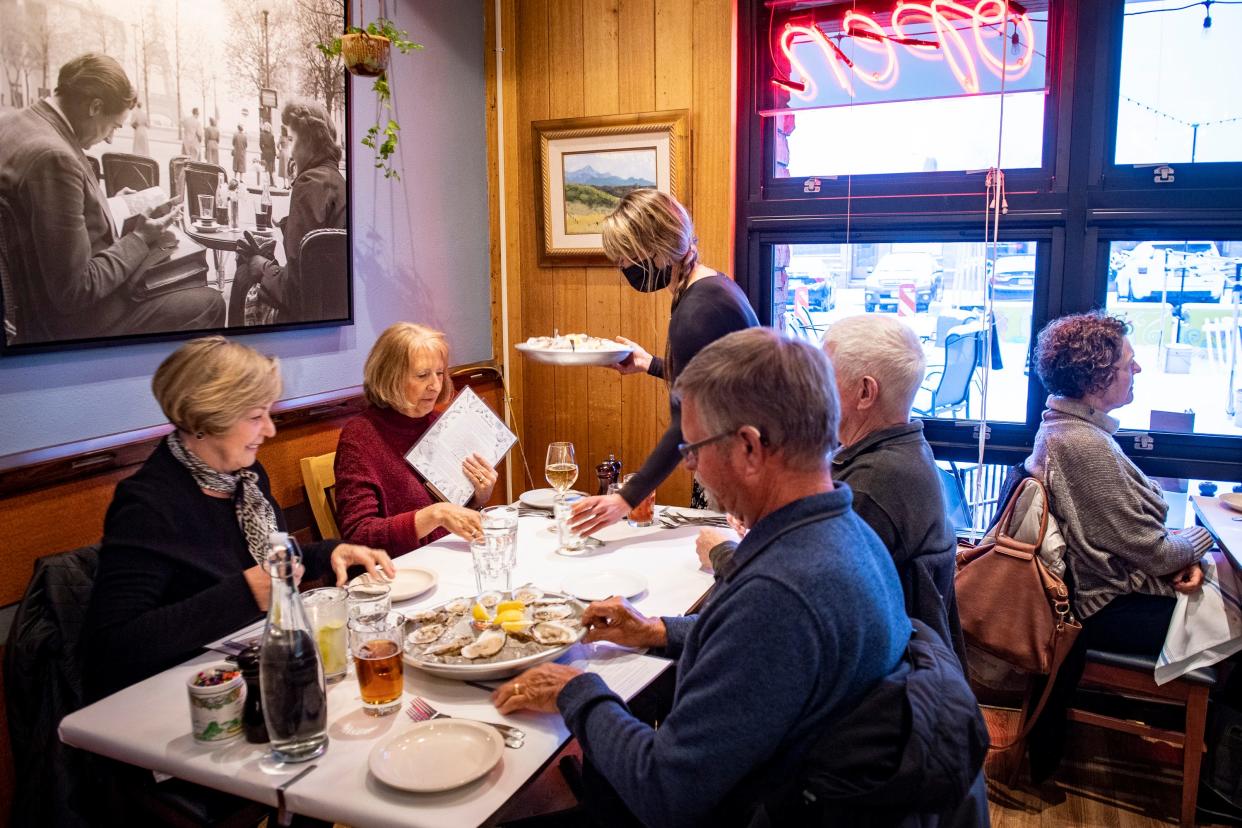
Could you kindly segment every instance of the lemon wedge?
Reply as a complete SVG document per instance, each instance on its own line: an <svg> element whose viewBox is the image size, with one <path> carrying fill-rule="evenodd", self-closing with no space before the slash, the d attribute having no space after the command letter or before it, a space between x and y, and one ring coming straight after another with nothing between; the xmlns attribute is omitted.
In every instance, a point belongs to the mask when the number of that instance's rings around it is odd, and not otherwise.
<svg viewBox="0 0 1242 828"><path fill-rule="evenodd" d="M491 617L486 608L479 603L475 603L471 610L471 614L474 619L478 621L488 621Z"/></svg>
<svg viewBox="0 0 1242 828"><path fill-rule="evenodd" d="M517 620L507 620L500 622L500 626L503 631L507 633L523 633L527 631L533 622L523 619Z"/></svg>
<svg viewBox="0 0 1242 828"><path fill-rule="evenodd" d="M519 600L500 601L496 608L497 612L500 613L511 611L524 612L525 608L525 604Z"/></svg>
<svg viewBox="0 0 1242 828"><path fill-rule="evenodd" d="M493 620L494 623L502 625L507 622L515 622L524 620L524 615L521 610L511 609L507 609L497 613Z"/></svg>

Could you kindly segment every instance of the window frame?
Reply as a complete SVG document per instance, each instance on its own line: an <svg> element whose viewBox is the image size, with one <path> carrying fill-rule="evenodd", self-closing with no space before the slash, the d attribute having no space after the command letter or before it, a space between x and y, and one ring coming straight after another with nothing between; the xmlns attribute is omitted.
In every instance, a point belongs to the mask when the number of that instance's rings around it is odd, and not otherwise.
<svg viewBox="0 0 1242 828"><path fill-rule="evenodd" d="M852 198L860 201L858 212L882 211L884 201L893 197L913 195L946 198L978 199L984 173L973 171L948 171L872 174L849 176L806 176L782 178L775 175L775 142L760 134L759 142L763 148L760 182L751 182L768 194L765 200L802 200L814 207L827 200ZM1048 54L1046 62L1048 74L1044 110L1044 133L1041 150L1042 162L1039 167L1015 169L1007 174L1007 187L1035 194L1055 191L1057 178L1056 161L1057 152L1056 105L1060 83L1063 15L1057 11L1067 0L1050 0L1047 45ZM750 45L754 56L752 82L748 85L738 82L739 95L745 91L749 99L746 110L741 108L742 101L739 96L739 111L757 117L762 130L776 130L776 118L766 119L755 114L757 104L752 91L768 77L768 53ZM804 191L805 182L817 178L820 182L820 191L814 198L806 199ZM739 0L739 14L747 4L756 6L763 18L763 0ZM765 18L756 22L758 38L765 36L767 22ZM871 200L879 200L880 204L871 207Z"/></svg>
<svg viewBox="0 0 1242 828"><path fill-rule="evenodd" d="M1155 183L1153 172L1160 162L1138 164L1116 164L1116 137L1121 105L1121 64L1124 40L1124 0L1102 0L1094 10L1100 17L1100 23L1108 33L1107 80L1106 121L1104 127L1104 156L1093 159L1101 188L1105 190L1126 190L1154 192L1177 192L1196 191L1195 203L1201 206L1230 206L1221 190L1242 187L1242 160L1234 162L1169 162L1175 171L1175 182L1165 184ZM1233 195L1235 205L1239 196Z"/></svg>
<svg viewBox="0 0 1242 828"><path fill-rule="evenodd" d="M1178 169L1175 185L1155 185L1149 168L1140 168L1142 175L1112 164L1119 99L1124 0L1100 0L1092 3L1052 0L1049 10L1049 69L1043 166L1038 170L1006 171L1009 212L1000 222L1000 239L1039 241L1032 315L1033 333L1058 315L1104 307L1107 295L1109 241L1130 239L1242 237L1242 163L1195 165L1231 168L1223 179L1216 173L1183 176ZM764 324L773 324L773 246L779 244L884 241L958 241L982 237L984 180L981 174L943 172L890 174L821 179L820 193L803 193L804 178L775 178L773 124L756 112L755 84L766 81L764 40L768 22L763 0L738 0L736 159L737 163L735 261L736 277ZM1152 450L1137 449L1132 431L1119 432L1121 449L1149 475L1242 481L1242 436L1154 433ZM1031 370L1026 423L992 423L983 458L988 463L1018 463L1029 454L1047 393ZM976 430L925 418L925 432L938 459L975 461L979 450Z"/></svg>

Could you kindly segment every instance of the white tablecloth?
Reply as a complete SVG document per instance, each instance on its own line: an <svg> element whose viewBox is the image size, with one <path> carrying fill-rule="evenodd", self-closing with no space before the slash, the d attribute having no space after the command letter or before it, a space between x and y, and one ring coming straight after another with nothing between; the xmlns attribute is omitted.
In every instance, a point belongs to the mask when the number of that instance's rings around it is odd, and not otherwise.
<svg viewBox="0 0 1242 828"><path fill-rule="evenodd" d="M408 729L414 723L401 713L377 719L364 713L353 675L328 689L330 748L312 763L317 768L285 789L286 804L294 812L364 828L372 826L466 826L484 823L562 747L569 735L559 715L524 713L503 718L491 705L486 689L431 676L405 668L405 704L413 694L424 697L444 713L515 724L527 732L525 747L505 750L501 762L481 780L441 794L415 794L392 789L372 778L366 760L375 743ZM219 659L211 653L153 677L66 717L60 725L60 737L67 744L271 805L277 804L276 788L306 768L306 764L273 767L265 757L266 748L239 739L219 746L204 746L192 740L185 681L198 665ZM694 547L695 529L635 529L616 525L596 534L606 545L575 558L556 555L552 521L534 516L520 519L514 586L529 582L556 591L568 573L625 569L643 573L649 590L633 600L648 615L678 615L694 604L711 585L711 577L699 569ZM397 608L422 608L475 592L467 543L454 536L400 557L397 567L421 566L436 571L440 580L433 591ZM669 666L665 660L604 645L578 645L562 661L599 673L622 698L630 699Z"/></svg>

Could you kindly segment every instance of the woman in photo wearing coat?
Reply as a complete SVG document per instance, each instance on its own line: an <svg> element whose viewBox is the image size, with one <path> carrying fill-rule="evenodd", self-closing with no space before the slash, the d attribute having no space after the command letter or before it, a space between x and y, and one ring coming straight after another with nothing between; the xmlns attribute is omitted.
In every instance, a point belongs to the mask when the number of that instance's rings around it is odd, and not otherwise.
<svg viewBox="0 0 1242 828"><path fill-rule="evenodd" d="M237 268L229 302L230 324L239 324L248 317L246 324L305 321L322 318L323 309L309 306L309 294L300 283L300 251L303 239L312 230L324 228L344 228L346 215L346 183L338 168L342 153L331 118L325 108L316 101L287 103L282 112L282 121L293 137L292 161L298 171L290 193L289 213L281 222L286 263L283 267L274 259L274 242L253 247L247 240L239 240ZM262 286L251 299L247 310L247 295L255 284Z"/></svg>

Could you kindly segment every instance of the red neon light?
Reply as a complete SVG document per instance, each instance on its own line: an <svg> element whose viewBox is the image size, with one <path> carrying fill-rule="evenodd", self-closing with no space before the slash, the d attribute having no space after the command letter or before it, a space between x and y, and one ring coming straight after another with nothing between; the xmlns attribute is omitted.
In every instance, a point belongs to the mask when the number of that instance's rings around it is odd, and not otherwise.
<svg viewBox="0 0 1242 828"><path fill-rule="evenodd" d="M879 91L893 88L899 77L898 45L917 58L944 62L965 93L976 94L981 90L978 62L995 76L1006 81L1017 81L1030 71L1035 48L1033 27L1025 9L1010 0L972 0L931 0L927 3L899 0L890 17L891 34L870 15L848 10L842 21L842 35L853 38L856 57L852 60L816 26L786 24L777 43L805 86L799 91L795 84L772 82L791 92L792 96L807 102L815 100L818 90L814 79L794 53L793 42L800 39L814 44L825 60L838 86L850 97L855 96L851 76ZM937 40L909 36L907 27L917 24L933 29ZM1006 23L1011 26L1023 49L1019 55L1007 54L1011 41ZM881 58L879 67L858 65L861 52ZM989 37L1001 48L999 58L987 41ZM974 50L963 33L967 27L973 36Z"/></svg>
<svg viewBox="0 0 1242 828"><path fill-rule="evenodd" d="M884 55L886 62L882 71L868 72L856 65L852 67L856 76L865 83L878 90L888 90L896 84L899 75L898 58L893 43L887 39L884 29L870 17L850 11L846 13L842 26L847 35L863 34L866 39L857 39L856 44L860 49Z"/></svg>
<svg viewBox="0 0 1242 828"><path fill-rule="evenodd" d="M1003 28L1006 22L1006 0L983 0L976 7L972 27L979 54L994 74L1000 77L1003 72L1006 80L1011 81L1018 80L1030 70L1034 48L1034 39L1033 28L1026 13L1015 15L1011 4L1008 20L1015 28L1015 32L1024 48L1018 56L998 59L984 42L983 35L983 27L992 26ZM1002 31L999 39L1002 50L1007 48L1008 40ZM990 6L995 8L995 14L985 15L982 10Z"/></svg>
<svg viewBox="0 0 1242 828"><path fill-rule="evenodd" d="M773 85L790 92L800 92L805 91L806 87L805 83L781 77L773 77L770 81Z"/></svg>

